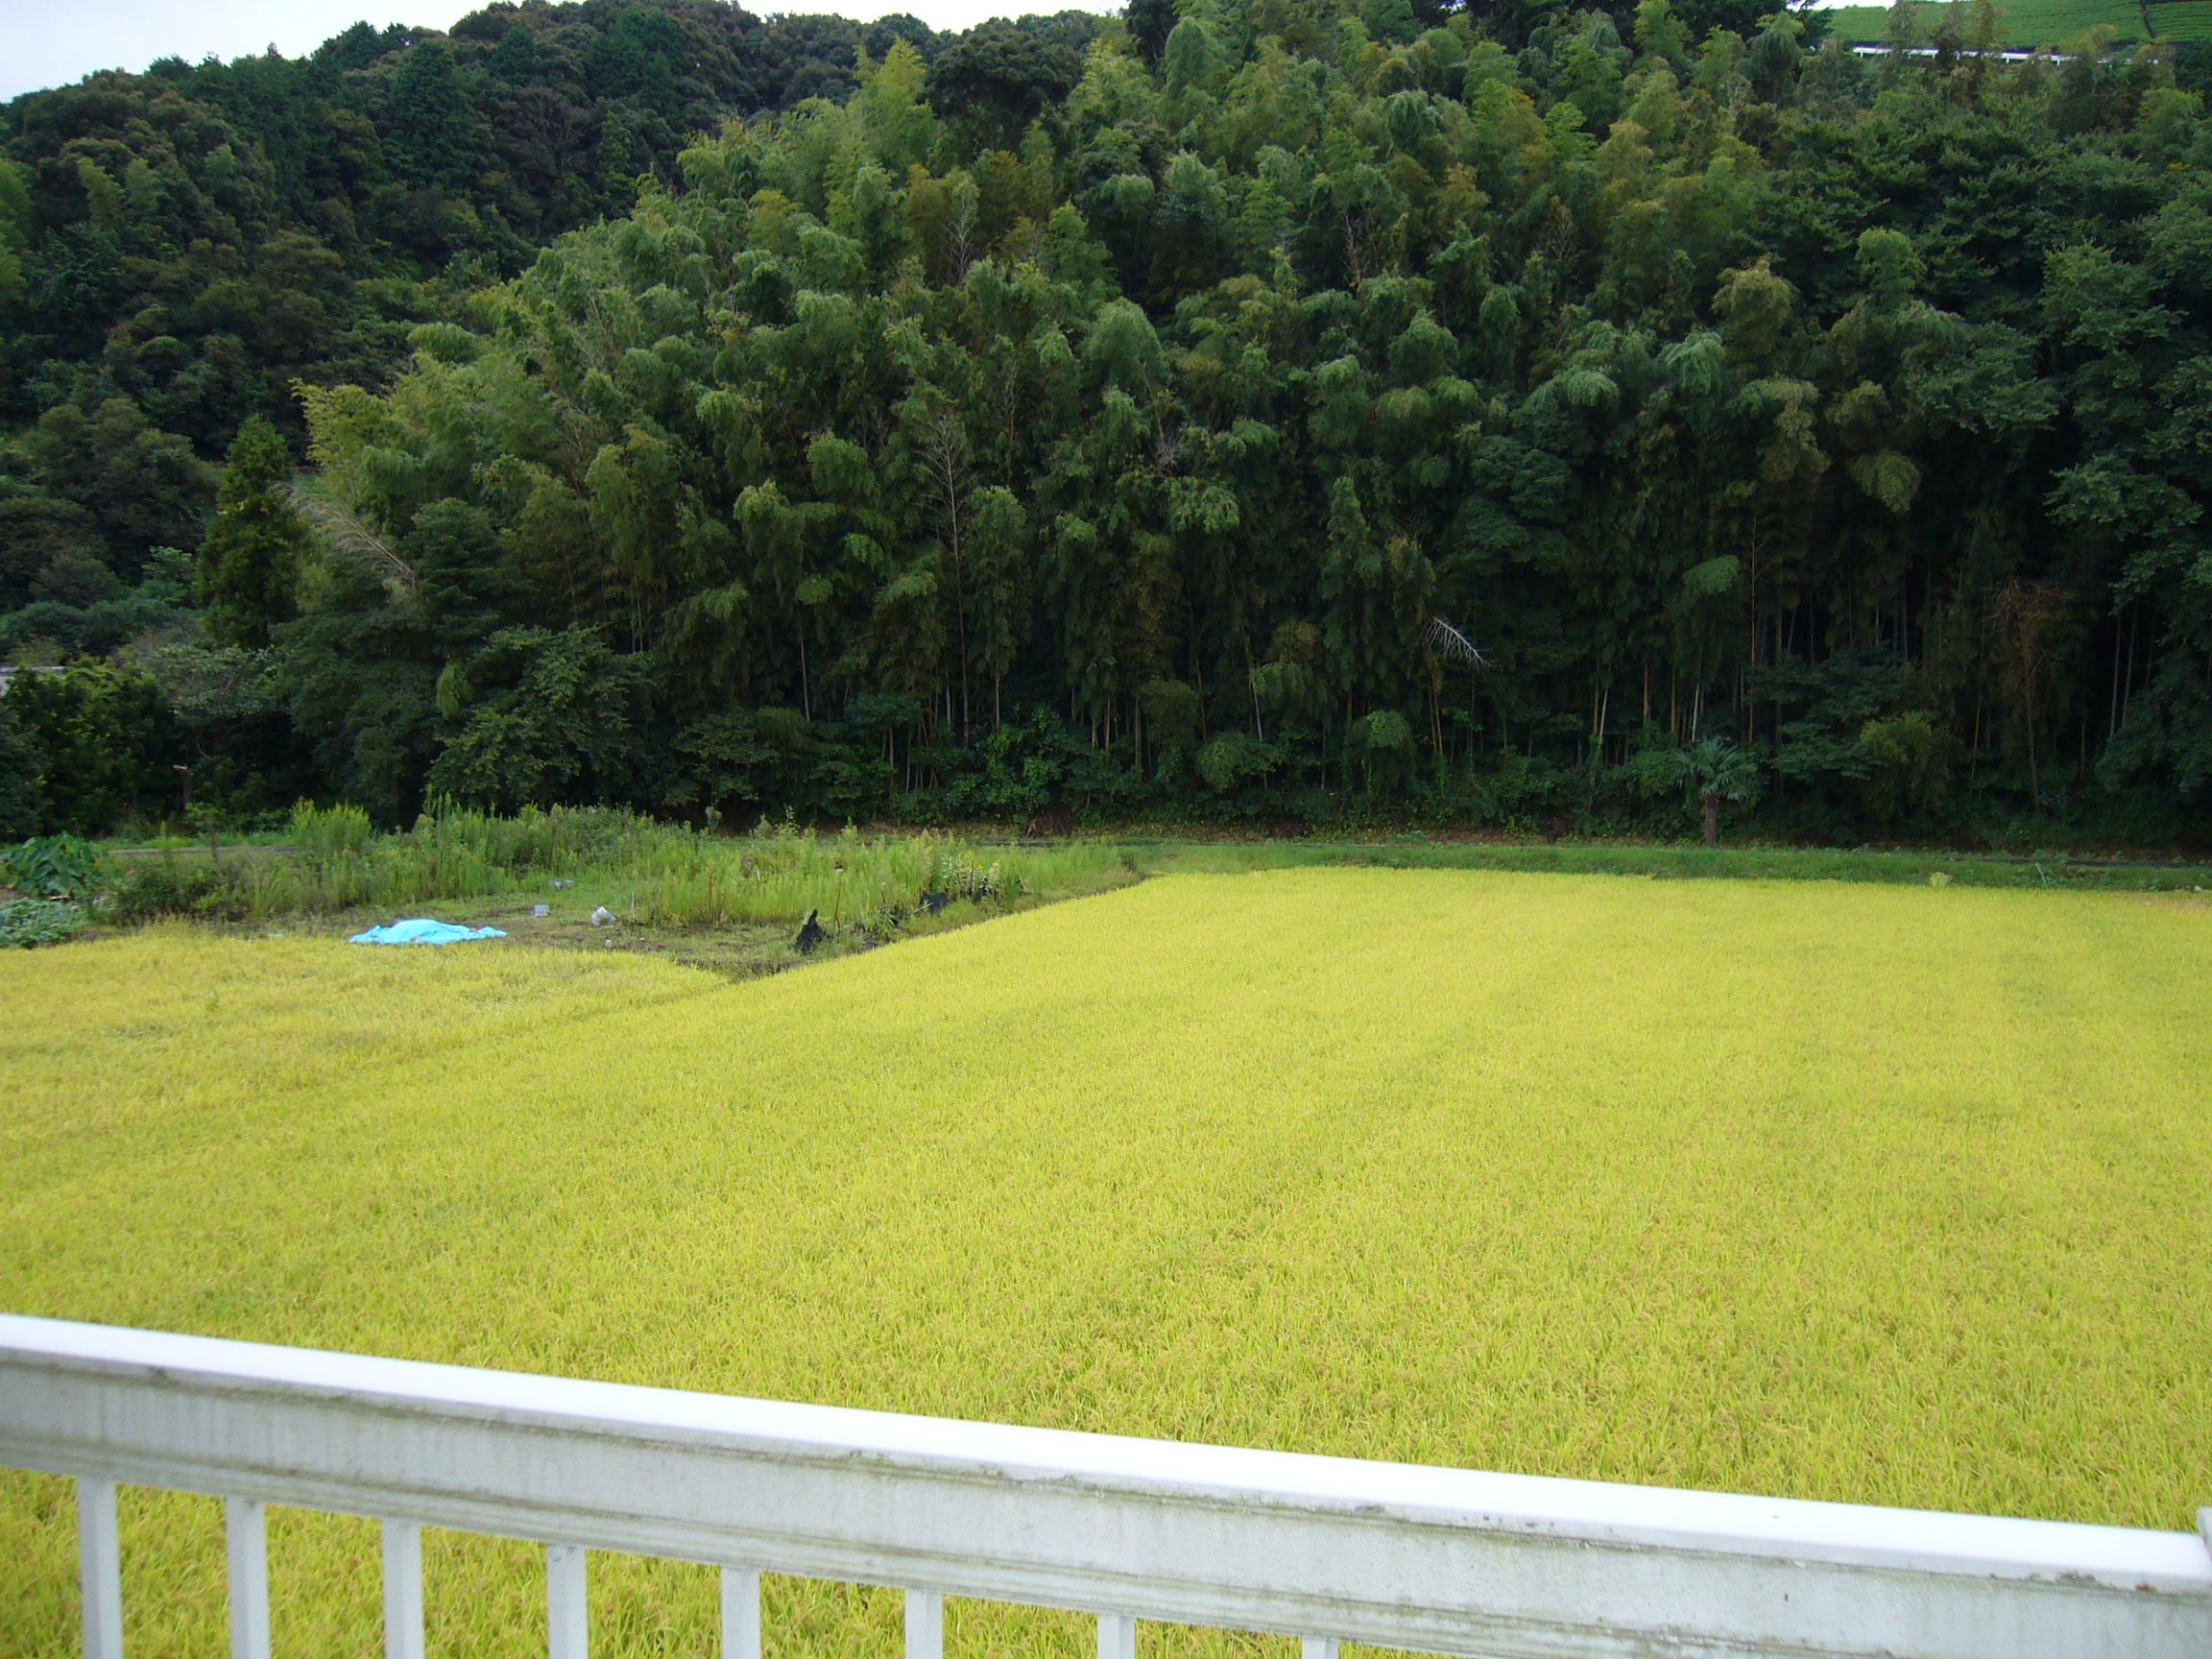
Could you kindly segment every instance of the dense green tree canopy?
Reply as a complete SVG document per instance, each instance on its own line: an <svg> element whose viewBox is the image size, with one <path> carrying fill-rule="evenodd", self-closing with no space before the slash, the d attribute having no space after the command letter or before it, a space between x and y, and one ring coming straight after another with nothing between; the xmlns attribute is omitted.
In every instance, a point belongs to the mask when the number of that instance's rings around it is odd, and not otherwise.
<svg viewBox="0 0 2212 1659"><path fill-rule="evenodd" d="M675 809L790 805L818 814L1394 812L1697 824L1678 750L1713 758L1771 826L1829 835L1974 832L2023 820L2144 839L2184 834L2212 804L2212 574L2200 512L2212 482L2211 137L2161 50L2003 67L1969 51L1872 62L1814 39L1808 19L1682 9L1422 12L1384 0L1204 0L1094 32L997 26L933 52L898 37L825 96L727 124L631 177L637 202L414 330L397 378L299 375L323 514L293 620L273 629L269 685L326 785L397 815L433 788L498 804L591 796ZM558 35L531 9L487 12L456 32L450 73L504 87L536 70ZM597 33L584 70L607 95L688 72L665 44L690 12L670 8ZM22 490L12 507L50 571L123 506ZM510 123L485 105L480 125L430 123L456 145L502 145ZM91 445L99 404L53 442Z"/></svg>
<svg viewBox="0 0 2212 1659"><path fill-rule="evenodd" d="M166 60L142 76L108 73L16 99L0 111L0 519L32 544L8 547L8 565L40 567L66 546L89 550L128 580L150 545L192 545L214 500L210 470L246 417L265 416L300 439L294 384L378 383L404 358L414 325L456 313L474 285L518 270L562 230L631 208L640 177L669 176L683 144L733 118L853 90L861 66L903 38L933 55L939 38L910 16L864 26L822 16L762 20L719 0L535 0L471 13L447 36L358 24L304 60L259 57L191 66ZM1070 17L1004 27L1072 63L1094 20Z"/></svg>

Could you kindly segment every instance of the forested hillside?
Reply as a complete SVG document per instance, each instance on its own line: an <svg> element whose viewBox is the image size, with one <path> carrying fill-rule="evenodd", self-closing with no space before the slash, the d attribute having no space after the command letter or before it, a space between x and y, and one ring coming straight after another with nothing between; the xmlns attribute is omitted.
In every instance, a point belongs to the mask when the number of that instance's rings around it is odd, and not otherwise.
<svg viewBox="0 0 2212 1659"><path fill-rule="evenodd" d="M905 38L932 58L943 43L910 16L866 25L809 15L763 21L715 0L587 0L581 5L497 6L465 18L449 36L357 24L303 61L266 57L191 66L176 60L16 99L0 119L0 603L17 604L64 553L70 555L44 586L64 599L100 585L86 561L135 580L151 545L193 546L213 498L213 469L243 419L260 413L301 435L295 384L381 383L405 357L412 325L450 314L469 290L522 270L554 235L634 205L640 177L667 177L683 145L729 119L852 90L861 62ZM1074 13L1028 24L1072 78L1094 18Z"/></svg>
<svg viewBox="0 0 2212 1659"><path fill-rule="evenodd" d="M1777 833L2186 838L2212 804L2212 566L2200 516L2212 476L2212 139L2160 48L2005 68L1966 51L1870 64L1744 5L1413 12L1404 0L1204 0L1115 22L994 28L953 43L818 27L867 55L846 69L722 7L615 8L479 13L445 41L344 36L310 63L198 70L22 100L1 187L11 439L0 493L17 651L115 652L113 662L24 683L0 703L1 816L42 825L161 811L183 763L208 814L341 795L397 820L435 794L495 806L591 799L684 812L1018 818L1059 805L1094 816L1685 826L1686 749ZM504 283L520 247L636 192L635 210L562 236ZM251 96L252 75L333 88L319 108ZM562 139L529 136L546 101L601 113Z"/></svg>

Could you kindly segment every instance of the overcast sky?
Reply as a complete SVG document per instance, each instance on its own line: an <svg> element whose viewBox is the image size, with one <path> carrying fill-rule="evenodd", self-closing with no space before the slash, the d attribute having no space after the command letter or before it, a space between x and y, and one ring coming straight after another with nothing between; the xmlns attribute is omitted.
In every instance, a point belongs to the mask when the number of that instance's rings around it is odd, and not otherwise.
<svg viewBox="0 0 2212 1659"><path fill-rule="evenodd" d="M273 44L287 57L303 56L358 19L381 26L396 22L444 29L479 6L451 0L0 0L0 100L30 89L69 83L101 67L142 70L156 59L173 56L194 62L209 56L227 59L261 51ZM962 29L990 16L1075 6L1101 11L1118 9L1111 0L762 0L746 8L754 12L832 12L866 20L891 11L911 12L939 30Z"/></svg>

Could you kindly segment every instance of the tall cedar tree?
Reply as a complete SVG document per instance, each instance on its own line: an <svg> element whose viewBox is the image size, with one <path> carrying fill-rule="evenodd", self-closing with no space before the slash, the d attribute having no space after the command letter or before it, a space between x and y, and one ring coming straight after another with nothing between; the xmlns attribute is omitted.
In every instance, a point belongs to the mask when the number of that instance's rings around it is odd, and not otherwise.
<svg viewBox="0 0 2212 1659"><path fill-rule="evenodd" d="M220 642L252 648L266 646L273 629L296 615L299 563L305 544L305 530L285 495L292 466L280 436L267 420L248 420L230 447L215 511L199 551L200 594L208 630Z"/></svg>

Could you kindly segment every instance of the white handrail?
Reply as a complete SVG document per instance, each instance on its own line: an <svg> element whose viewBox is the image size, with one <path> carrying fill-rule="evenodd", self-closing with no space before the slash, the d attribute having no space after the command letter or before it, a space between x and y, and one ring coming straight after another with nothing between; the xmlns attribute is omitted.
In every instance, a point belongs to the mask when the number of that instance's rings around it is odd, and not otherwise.
<svg viewBox="0 0 2212 1659"><path fill-rule="evenodd" d="M0 1315L0 1463L80 1479L88 1654L120 1653L113 1592L113 1482L180 1489L233 1499L233 1563L258 1535L259 1505L271 1503L386 1518L387 1612L390 1653L420 1653L420 1525L538 1540L552 1548L548 1586L555 1651L582 1654L581 1551L594 1549L719 1564L735 1594L723 1626L743 1659L758 1652L757 1573L789 1573L906 1589L909 1659L936 1659L945 1594L1098 1613L1100 1659L1127 1659L1137 1618L1302 1636L1310 1659L1344 1640L1431 1652L1557 1659L1673 1653L2200 1659L2212 1652L2212 1552L2200 1535L1645 1488L1201 1446L675 1392Z"/></svg>

